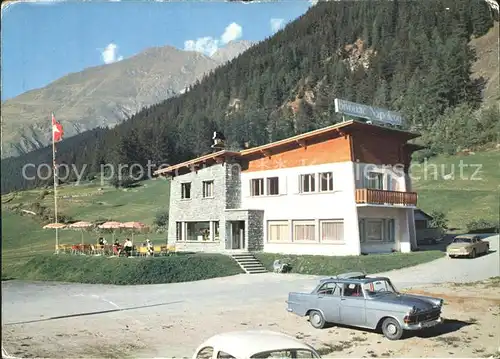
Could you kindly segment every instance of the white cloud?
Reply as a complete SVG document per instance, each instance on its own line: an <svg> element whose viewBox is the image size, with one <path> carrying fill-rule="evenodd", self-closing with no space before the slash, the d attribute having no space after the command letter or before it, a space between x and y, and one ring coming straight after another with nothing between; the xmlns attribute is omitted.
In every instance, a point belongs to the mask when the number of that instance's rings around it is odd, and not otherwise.
<svg viewBox="0 0 500 359"><path fill-rule="evenodd" d="M309 3L313 6L317 4L319 0L309 0Z"/></svg>
<svg viewBox="0 0 500 359"><path fill-rule="evenodd" d="M187 51L195 51L203 53L211 57L217 50L219 45L219 40L215 39L211 37L203 37L195 40L188 40L184 42L184 49Z"/></svg>
<svg viewBox="0 0 500 359"><path fill-rule="evenodd" d="M232 41L239 39L242 35L242 27L238 24L233 22L227 26L224 32L221 37L221 39L222 43L226 44Z"/></svg>
<svg viewBox="0 0 500 359"><path fill-rule="evenodd" d="M184 43L184 50L189 51L195 51L200 52L206 55L211 56L217 51L220 45L224 45L230 42L241 38L243 32L241 27L238 23L233 22L226 27L224 32L219 39L209 36L201 37L195 40L186 40Z"/></svg>
<svg viewBox="0 0 500 359"><path fill-rule="evenodd" d="M270 20L270 24L272 32L274 33L278 31L283 28L285 24L285 20L281 18L271 18Z"/></svg>
<svg viewBox="0 0 500 359"><path fill-rule="evenodd" d="M101 53L102 59L105 64L108 64L113 63L117 61L121 61L123 58L123 56L118 56L118 47L115 43L111 43L106 46L106 47Z"/></svg>

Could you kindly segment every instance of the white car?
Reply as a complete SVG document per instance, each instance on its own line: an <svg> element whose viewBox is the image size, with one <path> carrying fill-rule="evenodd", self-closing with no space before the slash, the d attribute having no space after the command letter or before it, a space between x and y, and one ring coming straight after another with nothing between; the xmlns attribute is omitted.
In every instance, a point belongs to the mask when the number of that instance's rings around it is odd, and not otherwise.
<svg viewBox="0 0 500 359"><path fill-rule="evenodd" d="M247 331L241 331L229 332L215 335L208 339L196 349L193 359L223 359L278 358L321 358L314 348L288 335L277 332L262 330L251 330Z"/></svg>

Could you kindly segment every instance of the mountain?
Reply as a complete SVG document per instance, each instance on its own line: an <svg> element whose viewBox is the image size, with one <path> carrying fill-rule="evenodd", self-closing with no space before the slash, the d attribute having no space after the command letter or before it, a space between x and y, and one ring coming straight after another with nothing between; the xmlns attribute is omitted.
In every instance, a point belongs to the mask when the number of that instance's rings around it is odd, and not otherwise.
<svg viewBox="0 0 500 359"><path fill-rule="evenodd" d="M254 44L247 41L235 41L220 49L211 57L195 52L183 51L170 46L150 48L134 56L112 64L89 68L83 71L67 75L42 88L29 91L2 103L2 158L19 155L44 146L50 143L50 113L54 112L58 121L64 125L65 139L96 127L112 127L146 107L183 93L188 86L194 83L212 70L237 56Z"/></svg>
<svg viewBox="0 0 500 359"><path fill-rule="evenodd" d="M395 0L378 2L376 8L368 1L342 2L319 2L304 14L271 37L251 47L240 56L217 68L190 88L188 92L145 108L112 129L95 129L62 141L57 147L57 162L74 166L78 171L86 170L80 178L90 178L101 171L103 164L117 169L125 165L137 164L152 170L151 165L174 164L210 152L212 130L223 132L231 149L237 149L244 141L254 146L281 139L339 122L343 118L335 112L334 99L338 98L399 111L405 119L404 128L422 133L418 143L428 147L422 154L427 157L437 154L450 154L495 143L500 132L499 112L497 107L484 107L484 78L472 75L472 67L478 60L470 39L480 40L494 26L494 18L485 2L474 0L431 0L424 2ZM37 167L22 171L25 164L37 165L51 162L52 152L49 146L16 158L2 160L2 193L49 184L53 177L29 179ZM76 180L75 170L68 174L61 174L60 179L67 182Z"/></svg>

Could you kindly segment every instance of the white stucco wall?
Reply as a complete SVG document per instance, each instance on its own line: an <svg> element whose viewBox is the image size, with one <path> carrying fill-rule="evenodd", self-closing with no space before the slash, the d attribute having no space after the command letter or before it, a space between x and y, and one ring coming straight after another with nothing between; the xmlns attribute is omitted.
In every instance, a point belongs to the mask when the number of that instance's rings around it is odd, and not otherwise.
<svg viewBox="0 0 500 359"><path fill-rule="evenodd" d="M409 212L413 212L413 209L401 208L377 207L358 207L358 215L359 219L395 219L395 238L394 242L365 241L366 242L361 243L361 251L364 253L381 253L390 252L393 250L404 252L411 252L411 237L410 233L411 227L409 221Z"/></svg>
<svg viewBox="0 0 500 359"><path fill-rule="evenodd" d="M384 190L399 191L407 191L407 181L402 167L385 165L386 166L356 162L354 164L354 173L356 184L356 188L360 189L367 187L369 173L372 172L382 173L384 176Z"/></svg>
<svg viewBox="0 0 500 359"><path fill-rule="evenodd" d="M334 163L254 172L242 173L242 208L251 209L264 209L264 251L273 253L338 255L356 255L360 254L359 230L355 200L355 192L354 169L352 162ZM316 243L295 243L291 241L291 236L289 242L272 243L268 242L268 224L270 220L290 221L295 220L316 220ZM334 191L330 192L299 193L299 174L319 173L323 172L333 172ZM344 220L344 243L334 244L319 243L319 220L332 220L330 219ZM250 187L251 179L270 177L279 177L280 194L273 196L260 196L254 197L250 196ZM315 188L319 189L318 181ZM289 222L291 229L293 223ZM264 179L265 187L267 184Z"/></svg>

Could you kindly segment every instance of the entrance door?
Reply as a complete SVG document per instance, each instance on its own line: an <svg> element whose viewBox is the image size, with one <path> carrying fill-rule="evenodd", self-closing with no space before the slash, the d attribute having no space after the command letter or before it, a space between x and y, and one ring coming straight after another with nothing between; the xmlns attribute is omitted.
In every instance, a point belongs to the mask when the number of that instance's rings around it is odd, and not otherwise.
<svg viewBox="0 0 500 359"><path fill-rule="evenodd" d="M231 249L244 249L245 247L245 221L235 221L231 222L231 230L232 244Z"/></svg>

